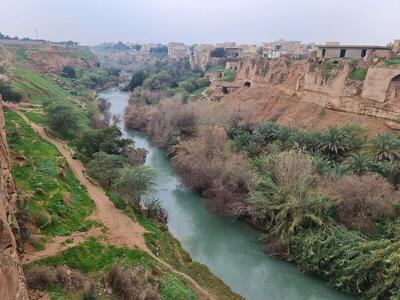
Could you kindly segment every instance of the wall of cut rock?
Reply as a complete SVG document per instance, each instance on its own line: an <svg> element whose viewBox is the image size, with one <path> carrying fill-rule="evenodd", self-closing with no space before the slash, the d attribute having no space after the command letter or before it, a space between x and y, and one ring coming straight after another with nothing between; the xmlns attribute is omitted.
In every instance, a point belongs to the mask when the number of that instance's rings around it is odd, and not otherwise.
<svg viewBox="0 0 400 300"><path fill-rule="evenodd" d="M21 299L28 299L24 276L18 253L16 240L19 238L19 227L14 215L16 211L16 189L15 184L12 178L11 171L12 164L11 160L5 132L5 122L2 101L0 95L0 124L1 128L0 135L0 299L8 300Z"/></svg>

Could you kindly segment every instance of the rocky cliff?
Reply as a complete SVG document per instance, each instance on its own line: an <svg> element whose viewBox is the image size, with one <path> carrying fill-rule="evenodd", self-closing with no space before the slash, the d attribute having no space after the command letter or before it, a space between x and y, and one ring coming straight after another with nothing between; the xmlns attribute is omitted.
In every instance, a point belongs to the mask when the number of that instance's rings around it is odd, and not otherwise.
<svg viewBox="0 0 400 300"><path fill-rule="evenodd" d="M11 168L12 164L5 134L5 124L1 96L0 97L0 124L1 128L0 135L0 219L0 299L8 300L17 299L28 299L28 297L21 265L18 255L16 239L18 239L19 231L18 225L14 215L16 207L16 190L11 173Z"/></svg>
<svg viewBox="0 0 400 300"><path fill-rule="evenodd" d="M340 59L322 59L314 57L307 59L298 60L287 57L283 57L276 59L261 58L243 58L239 64L235 83L230 84L229 91L236 88L270 88L277 89L296 100L302 102L313 103L321 107L333 110L370 116L385 119L388 125L395 129L400 129L400 64L388 65L381 61L372 61ZM223 91L220 83L215 85Z"/></svg>

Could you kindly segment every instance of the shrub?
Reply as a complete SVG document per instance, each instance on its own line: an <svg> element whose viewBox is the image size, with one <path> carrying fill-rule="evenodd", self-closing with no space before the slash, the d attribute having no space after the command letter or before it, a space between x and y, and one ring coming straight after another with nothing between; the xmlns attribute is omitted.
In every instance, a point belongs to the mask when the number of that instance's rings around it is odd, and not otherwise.
<svg viewBox="0 0 400 300"><path fill-rule="evenodd" d="M279 137L279 125L275 123L272 123L268 122L270 123L265 123L258 126L255 132L255 134L259 136L264 142L266 144L278 139Z"/></svg>
<svg viewBox="0 0 400 300"><path fill-rule="evenodd" d="M0 81L0 94L2 97L2 98L4 101L19 102L21 101L22 97L21 93L20 93L16 91L8 84L1 80Z"/></svg>
<svg viewBox="0 0 400 300"><path fill-rule="evenodd" d="M43 290L47 289L50 285L56 283L57 281L57 276L56 269L53 267L44 266L40 265L34 265L27 267L24 271L26 280L28 287L35 289Z"/></svg>
<svg viewBox="0 0 400 300"><path fill-rule="evenodd" d="M128 85L128 90L132 91L136 88L142 85L147 76L147 74L142 70L140 71L138 71L133 74L130 81Z"/></svg>
<svg viewBox="0 0 400 300"><path fill-rule="evenodd" d="M278 185L282 186L301 185L305 185L309 178L315 174L315 169L312 161L310 157L306 154L294 151L280 153L276 158L274 164L274 177Z"/></svg>
<svg viewBox="0 0 400 300"><path fill-rule="evenodd" d="M178 173L182 175L187 185L202 192L211 208L224 213L229 213L233 206L241 202L248 191L252 182L252 174L247 163L241 155L235 154L227 150L227 136L225 130L219 127L203 127L199 129L198 136L194 139L181 142L173 148L174 155L172 159Z"/></svg>
<svg viewBox="0 0 400 300"><path fill-rule="evenodd" d="M47 115L47 123L51 129L63 137L68 138L74 137L85 125L85 118L81 111L77 109L77 107L72 104L63 102L55 102L50 104L46 107Z"/></svg>
<svg viewBox="0 0 400 300"><path fill-rule="evenodd" d="M76 78L76 72L74 67L72 66L67 65L62 68L61 74L63 77L72 78Z"/></svg>
<svg viewBox="0 0 400 300"><path fill-rule="evenodd" d="M382 177L378 175L366 175L360 176L352 175L348 175L339 178L333 182L333 189L339 197L336 202L340 220L347 228L354 229L367 230L371 228L375 220L382 218L393 218L395 215L394 203L395 191L394 187L386 180Z"/></svg>
<svg viewBox="0 0 400 300"><path fill-rule="evenodd" d="M148 115L148 119L147 130L157 144L162 147L165 147L174 142L174 139L181 137L189 137L193 136L197 129L196 118L195 114L188 105L182 104L180 97L174 97L169 99L165 99L156 106L152 108Z"/></svg>
<svg viewBox="0 0 400 300"><path fill-rule="evenodd" d="M142 200L142 204L145 216L163 224L167 224L168 215L167 214L166 210L162 207L159 199L151 197L146 197Z"/></svg>
<svg viewBox="0 0 400 300"><path fill-rule="evenodd" d="M64 266L60 266L56 268L57 278L57 282L64 288L71 290L79 290L84 288L85 286L85 277L80 272L75 270L71 270L68 268Z"/></svg>
<svg viewBox="0 0 400 300"><path fill-rule="evenodd" d="M169 47L165 46L160 45L162 46L151 47L150 49L150 53L154 56L159 58L163 58L163 57L167 56L168 52L168 48Z"/></svg>
<svg viewBox="0 0 400 300"><path fill-rule="evenodd" d="M226 57L227 53L225 49L223 48L216 48L212 50L210 54L212 57L216 57L221 58Z"/></svg>
<svg viewBox="0 0 400 300"><path fill-rule="evenodd" d="M144 104L134 103L130 103L126 108L124 114L124 119L126 127L141 130L145 130L147 126L148 120L148 116L150 111L150 107L148 105Z"/></svg>
<svg viewBox="0 0 400 300"><path fill-rule="evenodd" d="M87 168L88 175L96 179L101 185L110 187L119 177L120 173L120 169L124 167L125 163L123 158L119 155L113 155L102 152L97 152L99 153L94 154L94 159L89 162Z"/></svg>
<svg viewBox="0 0 400 300"><path fill-rule="evenodd" d="M400 275L399 262L400 241L398 239L392 240L385 239L377 240L366 240L359 234L353 231L349 231L342 227L337 226L327 228L324 230L305 230L296 236L293 245L293 258L299 266L300 270L304 272L316 274L328 280L328 284L344 291L348 293L356 295L366 299L395 299L400 292L400 283L398 279Z"/></svg>
<svg viewBox="0 0 400 300"><path fill-rule="evenodd" d="M77 139L76 144L78 151L84 155L88 158L92 158L94 153L100 152L104 152L110 154L121 154L126 146L130 145L134 142L129 139L122 138L122 133L118 127L116 125L102 129L90 129L85 131L79 135Z"/></svg>
<svg viewBox="0 0 400 300"><path fill-rule="evenodd" d="M121 169L119 178L116 181L113 186L124 199L126 199L127 203L131 206L135 208L139 207L140 200L143 195L149 192L154 182L154 179L156 175L154 171L150 167L146 166L135 166L137 167L125 168Z"/></svg>
<svg viewBox="0 0 400 300"><path fill-rule="evenodd" d="M165 89L172 86L172 82L173 80L172 76L165 71L160 71L159 73L153 74L148 77L144 80L143 85L144 88L152 90L152 91Z"/></svg>
<svg viewBox="0 0 400 300"><path fill-rule="evenodd" d="M51 285L57 284L66 289L73 290L79 290L85 287L85 277L79 272L75 270L70 270L69 268L61 266L57 267L33 264L29 266L24 269L25 276L28 287L32 289L44 290L48 289Z"/></svg>
<svg viewBox="0 0 400 300"><path fill-rule="evenodd" d="M119 265L114 265L108 274L107 279L108 283L115 293L122 297L122 299L126 300L147 299L152 300L156 300L160 299L157 287L147 284L142 270L137 267L125 268Z"/></svg>

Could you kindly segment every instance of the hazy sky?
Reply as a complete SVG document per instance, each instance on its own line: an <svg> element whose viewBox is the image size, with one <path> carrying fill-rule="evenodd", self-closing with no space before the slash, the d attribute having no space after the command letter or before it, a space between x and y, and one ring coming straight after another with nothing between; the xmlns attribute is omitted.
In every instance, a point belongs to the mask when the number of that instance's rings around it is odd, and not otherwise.
<svg viewBox="0 0 400 300"><path fill-rule="evenodd" d="M38 28L40 38L57 41L64 40L73 40L85 44L93 44L105 41L131 41L158 42L179 41L188 43L205 42L234 41L242 43L258 43L280 39L322 42L329 41L339 41L343 43L366 44L384 44L400 37L400 0L227 0L0 0L2 9L0 20L0 32L11 35L35 37L35 28Z"/></svg>

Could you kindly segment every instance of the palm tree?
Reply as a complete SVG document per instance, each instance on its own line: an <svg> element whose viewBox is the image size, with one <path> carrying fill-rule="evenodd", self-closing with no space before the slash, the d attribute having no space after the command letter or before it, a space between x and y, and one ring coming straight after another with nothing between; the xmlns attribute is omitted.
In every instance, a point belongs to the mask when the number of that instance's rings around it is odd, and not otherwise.
<svg viewBox="0 0 400 300"><path fill-rule="evenodd" d="M345 132L340 129L336 127L331 127L322 134L320 143L318 145L318 149L323 152L327 154L332 159L336 159L343 155L351 149L350 141L349 141L348 137Z"/></svg>
<svg viewBox="0 0 400 300"><path fill-rule="evenodd" d="M396 160L400 159L400 140L396 137L390 134L385 133L381 133L372 141L371 146L372 152L374 156L377 161L390 161L392 162Z"/></svg>
<svg viewBox="0 0 400 300"><path fill-rule="evenodd" d="M348 169L352 170L355 174L359 175L363 175L365 173L374 169L374 164L373 160L371 156L366 154L352 154L348 161L347 160L347 165Z"/></svg>
<svg viewBox="0 0 400 300"><path fill-rule="evenodd" d="M276 124L271 122L269 122L259 125L256 131L256 135L262 138L262 139L265 143L269 143L279 138L279 130L280 126Z"/></svg>

